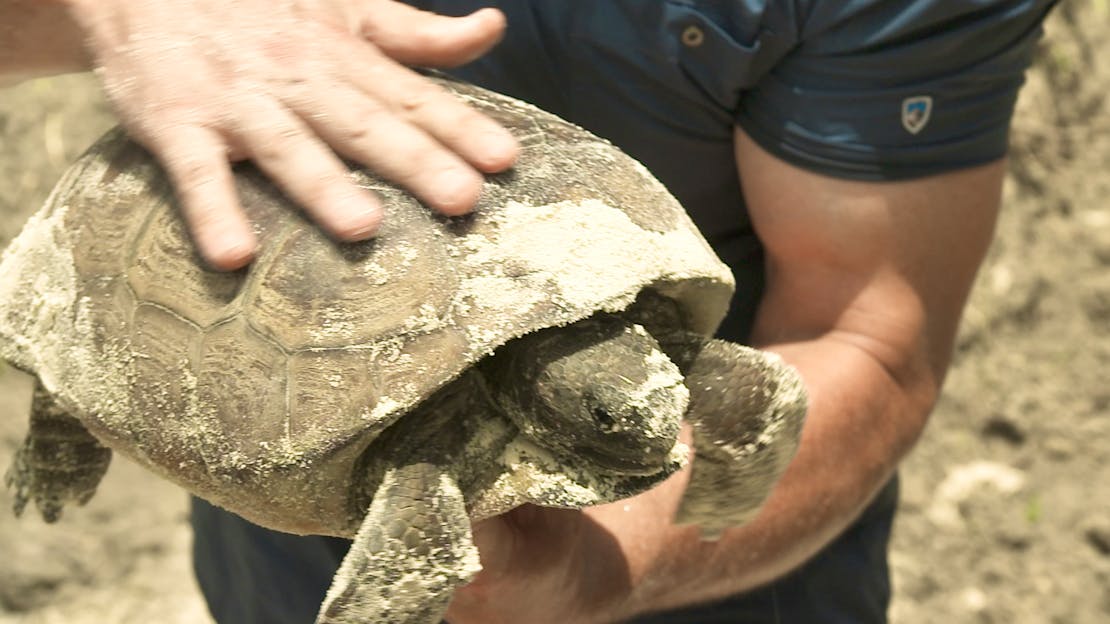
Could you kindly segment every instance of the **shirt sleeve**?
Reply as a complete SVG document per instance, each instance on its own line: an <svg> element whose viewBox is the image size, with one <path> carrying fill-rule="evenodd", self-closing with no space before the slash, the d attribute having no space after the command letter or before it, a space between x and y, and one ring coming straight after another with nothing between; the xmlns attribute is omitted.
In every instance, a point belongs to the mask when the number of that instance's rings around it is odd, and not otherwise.
<svg viewBox="0 0 1110 624"><path fill-rule="evenodd" d="M736 121L761 147L791 163L828 175L865 180L890 180L920 177L989 162L1005 155L1015 100L1041 34L1041 22L1055 0L984 0L957 2L946 0L813 0L796 7L798 17L797 45L744 94L736 111Z"/></svg>

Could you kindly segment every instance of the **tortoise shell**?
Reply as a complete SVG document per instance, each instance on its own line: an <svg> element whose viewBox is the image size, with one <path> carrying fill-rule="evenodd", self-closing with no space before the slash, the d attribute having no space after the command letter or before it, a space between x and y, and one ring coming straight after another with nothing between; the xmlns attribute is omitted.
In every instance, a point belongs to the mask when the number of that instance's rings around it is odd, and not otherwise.
<svg viewBox="0 0 1110 624"><path fill-rule="evenodd" d="M434 214L405 192L365 171L354 171L353 180L381 195L387 214L379 236L367 242L341 245L325 237L252 166L236 168L240 197L261 243L260 257L247 268L232 273L211 272L198 258L175 206L171 188L153 158L117 130L106 135L71 168L43 208L5 252L0 271L0 356L31 372L102 441L188 489L266 526L292 532L349 535L353 529L343 488L359 455L382 430L501 344L538 329L569 324L602 310L621 311L645 288L655 288L681 302L688 328L710 335L726 312L733 280L674 198L639 164L603 140L532 106L469 85L443 80L443 85L511 130L524 147L516 167L488 178L474 214L451 220Z"/></svg>

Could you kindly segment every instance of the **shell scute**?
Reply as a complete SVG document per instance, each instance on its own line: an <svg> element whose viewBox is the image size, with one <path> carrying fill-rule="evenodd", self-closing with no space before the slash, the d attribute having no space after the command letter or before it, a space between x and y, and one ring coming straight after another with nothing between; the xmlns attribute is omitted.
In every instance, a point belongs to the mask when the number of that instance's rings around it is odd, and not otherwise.
<svg viewBox="0 0 1110 624"><path fill-rule="evenodd" d="M330 440L342 445L341 439L346 439L363 431L373 430L375 425L369 417L381 397L381 379L373 364L373 352L362 349L329 349L299 352L290 355L288 364L290 389L289 436L299 444L330 446Z"/></svg>
<svg viewBox="0 0 1110 624"><path fill-rule="evenodd" d="M422 331L421 318L441 318L447 313L456 288L456 279L447 261L445 251L425 210L410 200L411 210L392 213L389 223L376 239L355 245L337 245L313 228L298 229L289 234L274 251L274 261L260 270L257 287L244 303L244 312L251 324L290 350L310 348L336 348L367 344Z"/></svg>
<svg viewBox="0 0 1110 624"><path fill-rule="evenodd" d="M268 454L267 445L288 438L286 355L279 347L247 326L244 320L236 318L208 330L202 339L197 369L197 396L199 403L210 408L221 432L241 454L248 458Z"/></svg>
<svg viewBox="0 0 1110 624"><path fill-rule="evenodd" d="M129 254L120 252L130 248L151 211L164 210L172 200L172 195L164 175L151 165L149 155L142 148L131 142L119 141L104 156L106 168L100 177L101 185L86 193L75 193L69 196L66 208L69 215L80 215L66 220L67 227L73 235L73 246L82 252L74 256L74 264L79 273L88 277L103 277L121 275L128 269ZM144 198L140 203L135 201L136 196Z"/></svg>
<svg viewBox="0 0 1110 624"><path fill-rule="evenodd" d="M86 281L82 289L88 302L88 309L93 311L95 318L90 328L94 343L103 347L119 341L128 334L136 304L135 298L122 277L113 278L97 278Z"/></svg>
<svg viewBox="0 0 1110 624"><path fill-rule="evenodd" d="M168 463L184 461L192 452L182 447L180 433L187 430L198 421L197 415L189 410L196 404L190 397L194 389L195 369L194 355L200 345L202 334L198 327L160 306L141 302L134 310L130 331L130 349L135 382L129 386L131 412L139 417L130 419L128 426L136 438L141 439L144 446L153 449Z"/></svg>
<svg viewBox="0 0 1110 624"><path fill-rule="evenodd" d="M244 213L254 230L260 248L265 249L269 246L271 238L278 235L293 222L306 220L300 212L288 210L288 206L279 189L275 188L257 168L240 164L234 169L237 194Z"/></svg>
<svg viewBox="0 0 1110 624"><path fill-rule="evenodd" d="M376 363L380 368L382 376L383 396L390 400L398 400L404 396L416 396L424 399L434 390L458 374L458 363L470 358L471 341L462 328L453 325L442 327L435 331L411 336L401 344L397 353L384 354Z"/></svg>
<svg viewBox="0 0 1110 624"><path fill-rule="evenodd" d="M135 246L135 258L127 272L128 280L138 299L158 304L205 328L231 315L234 311L230 305L238 295L246 280L247 271L219 272L209 269L200 261L182 220L176 211L167 207L157 212Z"/></svg>
<svg viewBox="0 0 1110 624"><path fill-rule="evenodd" d="M128 269L127 254L120 254L120 249L128 248L144 224L143 220L134 218L134 207L125 199L107 198L100 200L93 198L80 198L75 200L74 213L86 211L85 204L95 203L96 218L83 219L72 227L75 247L83 251L74 258L76 268L81 274L89 276L115 276L123 274Z"/></svg>

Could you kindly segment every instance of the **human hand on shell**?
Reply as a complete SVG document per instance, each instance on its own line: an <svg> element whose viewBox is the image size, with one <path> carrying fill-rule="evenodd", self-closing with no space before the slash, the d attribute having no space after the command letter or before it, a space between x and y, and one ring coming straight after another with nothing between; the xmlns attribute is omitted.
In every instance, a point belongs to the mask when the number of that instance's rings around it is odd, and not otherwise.
<svg viewBox="0 0 1110 624"><path fill-rule="evenodd" d="M471 210L481 189L482 173L503 170L514 162L518 146L508 132L405 66L447 67L466 63L497 43L506 23L501 12L486 8L465 17L450 18L419 11L394 0L241 0L71 1L69 13L86 37L86 49L109 97L130 135L150 150L168 172L200 253L214 268L237 269L251 260L257 241L236 197L229 160L250 159L336 239L357 241L374 235L383 217L375 195L353 184L340 157L356 162L407 188L430 207L452 216Z"/></svg>

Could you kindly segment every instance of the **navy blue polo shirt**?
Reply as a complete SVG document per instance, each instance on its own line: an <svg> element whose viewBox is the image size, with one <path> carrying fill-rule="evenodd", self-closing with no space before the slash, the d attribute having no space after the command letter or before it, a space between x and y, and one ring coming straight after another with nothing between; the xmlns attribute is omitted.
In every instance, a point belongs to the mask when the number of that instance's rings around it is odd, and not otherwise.
<svg viewBox="0 0 1110 624"><path fill-rule="evenodd" d="M441 14L462 15L492 4L506 13L509 25L504 41L480 60L452 72L459 77L533 103L605 137L645 164L678 198L737 277L738 291L719 335L740 342L746 338L763 285L762 250L747 215L733 150L733 129L737 124L768 152L790 163L828 176L879 181L921 177L993 161L1004 155L1014 102L1052 0L421 0L410 3ZM197 500L193 511L198 579L220 623L310 623L347 545L331 538L295 537L267 531ZM883 623L889 595L885 551L897 495L893 481L853 526L801 569L766 588L710 606L636 620L645 624L730 622Z"/></svg>
<svg viewBox="0 0 1110 624"><path fill-rule="evenodd" d="M411 4L442 14L462 15L492 3L505 12L509 23L504 41L488 55L454 74L540 106L608 139L645 164L678 198L738 278L737 300L721 334L736 341L745 338L763 278L760 247L748 220L733 151L733 127L738 125L767 151L795 165L834 177L879 181L920 177L988 162L1004 156L1013 105L1052 0L510 0L421 0Z"/></svg>

